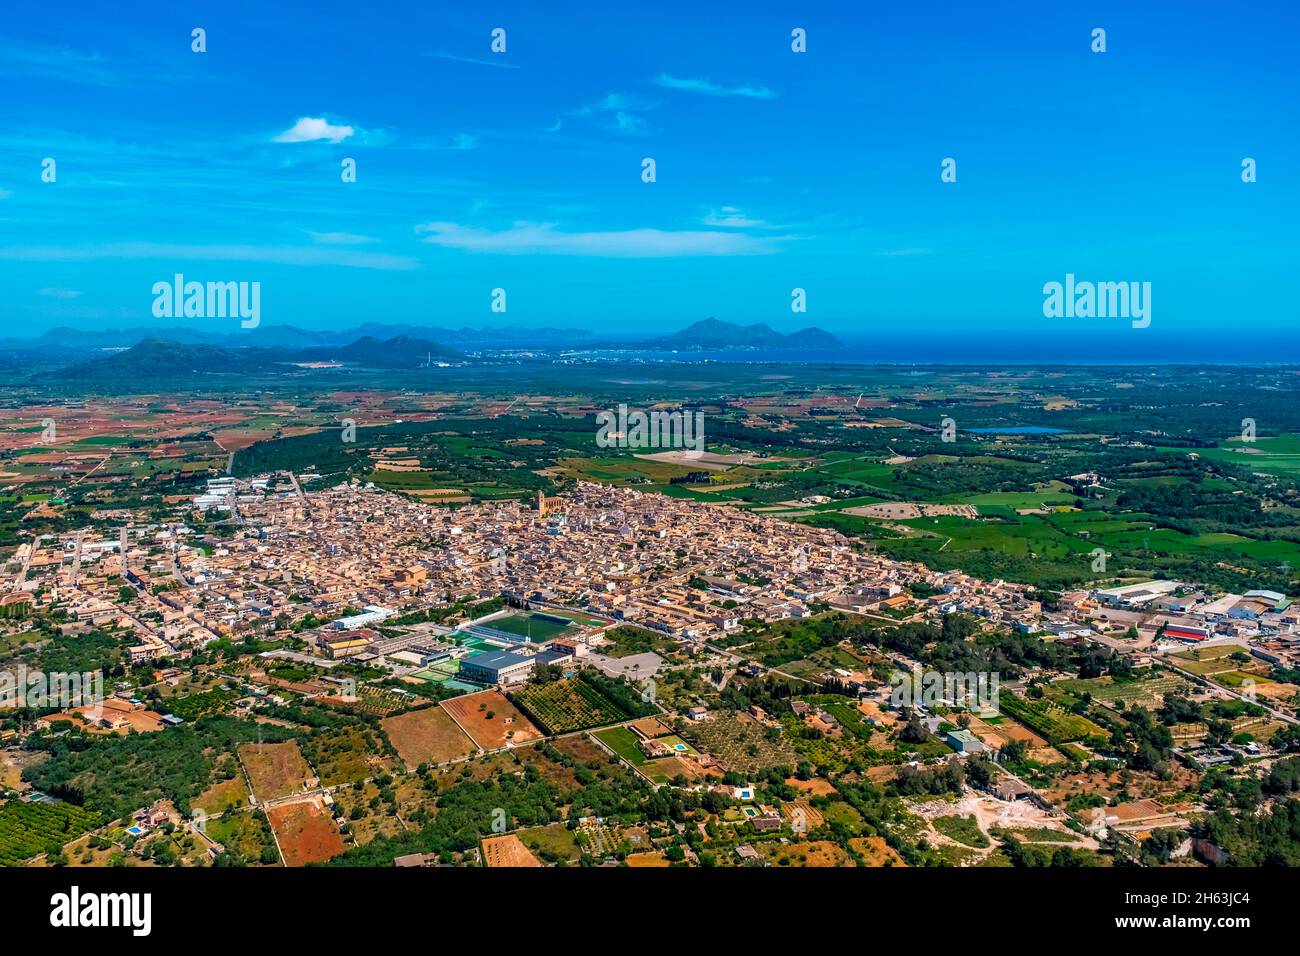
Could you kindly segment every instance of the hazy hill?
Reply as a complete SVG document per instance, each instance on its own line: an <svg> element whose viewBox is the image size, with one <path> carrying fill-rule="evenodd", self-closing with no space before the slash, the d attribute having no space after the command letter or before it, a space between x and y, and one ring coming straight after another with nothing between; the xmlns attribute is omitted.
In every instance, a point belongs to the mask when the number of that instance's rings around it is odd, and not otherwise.
<svg viewBox="0 0 1300 956"><path fill-rule="evenodd" d="M178 378L196 374L237 374L287 370L296 362L336 362L376 369L415 369L429 361L460 361L464 354L426 339L398 336L387 340L364 337L344 346L307 348L256 348L187 343L155 338L144 340L129 348L83 361L51 373L53 379L96 381Z"/></svg>
<svg viewBox="0 0 1300 956"><path fill-rule="evenodd" d="M740 325L711 318L695 323L676 333L647 340L640 347L659 350L700 350L742 348L805 349L824 349L837 347L839 343L835 337L817 328L806 328L790 334L779 333L766 324Z"/></svg>
<svg viewBox="0 0 1300 956"><path fill-rule="evenodd" d="M274 349L231 349L213 345L182 343L163 339L147 339L128 349L94 358L51 373L50 377L57 379L95 381L119 380L126 383L134 379L174 378L197 374L260 372L282 367L286 358Z"/></svg>
<svg viewBox="0 0 1300 956"><path fill-rule="evenodd" d="M424 338L401 335L384 340L369 336L363 337L345 346L308 349L296 354L295 361L307 360L316 361L334 360L375 368L394 369L417 368L429 361L459 361L465 359L465 354Z"/></svg>

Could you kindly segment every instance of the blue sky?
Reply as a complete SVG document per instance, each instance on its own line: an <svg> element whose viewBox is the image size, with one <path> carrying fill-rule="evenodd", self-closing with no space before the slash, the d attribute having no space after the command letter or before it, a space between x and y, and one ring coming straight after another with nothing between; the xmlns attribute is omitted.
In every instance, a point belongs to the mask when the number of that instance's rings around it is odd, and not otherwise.
<svg viewBox="0 0 1300 956"><path fill-rule="evenodd" d="M8 335L58 326L113 327L153 324L151 285L182 271L187 279L262 282L262 323L334 328L369 321L462 325L557 325L610 331L668 330L705 317L867 336L905 331L1091 331L1108 320L1044 319L1042 285L1070 273L1095 280L1152 282L1154 328L1167 335L1292 329L1300 300L1297 236L1300 89L1294 4L999 2L939 5L760 2L742 4L202 2L81 3L65 16L28 4L8 9L0 47L0 286ZM807 289L808 313L791 314L790 289ZM1241 183L1242 157L1257 159L1259 182ZM494 287L507 289L507 314L489 311ZM57 183L40 182L42 158L57 160ZM207 30L207 53L191 53L192 28ZM957 160L957 183L939 181L944 157ZM790 51L792 28L807 30L807 53ZM357 183L340 182L343 158L357 160ZM1105 54L1090 52L1092 28L1107 30ZM507 53L491 53L491 30L505 28ZM654 157L658 182L641 182L642 158Z"/></svg>

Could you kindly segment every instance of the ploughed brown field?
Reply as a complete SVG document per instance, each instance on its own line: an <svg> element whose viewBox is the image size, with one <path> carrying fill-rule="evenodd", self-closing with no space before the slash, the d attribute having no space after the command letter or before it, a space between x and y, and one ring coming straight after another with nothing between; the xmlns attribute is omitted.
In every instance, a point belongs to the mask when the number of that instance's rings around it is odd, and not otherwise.
<svg viewBox="0 0 1300 956"><path fill-rule="evenodd" d="M508 742L516 745L541 738L543 734L499 691L490 690L442 701L441 705L481 749L490 750L502 747Z"/></svg>
<svg viewBox="0 0 1300 956"><path fill-rule="evenodd" d="M515 834L507 834L483 839L482 844L484 862L487 867L541 867L540 862Z"/></svg>
<svg viewBox="0 0 1300 956"><path fill-rule="evenodd" d="M409 770L423 763L436 764L445 763L474 753L477 749L472 741L440 707L434 706L383 719L381 725Z"/></svg>
<svg viewBox="0 0 1300 956"><path fill-rule="evenodd" d="M347 850L343 838L329 813L319 802L313 800L279 805L268 810L267 815L287 866L302 866L331 859Z"/></svg>

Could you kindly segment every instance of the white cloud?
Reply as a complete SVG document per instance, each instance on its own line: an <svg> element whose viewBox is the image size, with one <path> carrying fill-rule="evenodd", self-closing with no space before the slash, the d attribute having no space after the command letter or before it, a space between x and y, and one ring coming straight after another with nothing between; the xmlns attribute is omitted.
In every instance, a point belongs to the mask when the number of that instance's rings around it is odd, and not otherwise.
<svg viewBox="0 0 1300 956"><path fill-rule="evenodd" d="M311 246L197 245L142 242L128 242L85 247L33 246L0 247L0 260L15 261L93 261L109 259L143 260L152 259L171 260L163 268L177 267L186 262L202 261L223 262L250 262L285 265L308 266L324 265L394 271L417 269L419 263L410 257L381 253Z"/></svg>
<svg viewBox="0 0 1300 956"><path fill-rule="evenodd" d="M608 128L627 133L637 133L645 131L647 127L646 121L636 114L656 109L659 104L612 91L594 104L582 107L572 112L573 117L595 117L606 116L612 118L612 125Z"/></svg>
<svg viewBox="0 0 1300 956"><path fill-rule="evenodd" d="M615 113L615 124L619 130L628 131L639 131L644 129L646 125L644 120L632 114L621 111Z"/></svg>
<svg viewBox="0 0 1300 956"><path fill-rule="evenodd" d="M746 85L731 87L725 87L704 78L679 78L666 73L661 73L654 82L661 87L719 97L740 97L760 99L773 99L778 95L769 88Z"/></svg>
<svg viewBox="0 0 1300 956"><path fill-rule="evenodd" d="M744 215L741 210L733 206L724 206L719 210L712 211L702 219L702 224L714 227L731 228L765 228L769 225L761 220L752 219Z"/></svg>
<svg viewBox="0 0 1300 956"><path fill-rule="evenodd" d="M47 288L38 289L36 295L43 297L61 299L74 299L80 297L82 293L77 290L58 288Z"/></svg>
<svg viewBox="0 0 1300 956"><path fill-rule="evenodd" d="M518 222L506 229L496 230L471 227L449 222L429 222L417 227L417 232L425 235L424 242L446 248L509 255L540 254L616 258L650 258L706 256L760 255L777 252L776 238L755 238L742 233L714 231L672 231L649 228L605 231L565 232L548 223Z"/></svg>
<svg viewBox="0 0 1300 956"><path fill-rule="evenodd" d="M308 235L317 243L325 245L356 245L373 243L379 241L372 237L344 232L318 232L308 231Z"/></svg>
<svg viewBox="0 0 1300 956"><path fill-rule="evenodd" d="M297 143L325 140L335 144L354 135L355 129L349 125L333 125L323 118L300 117L292 127L272 138L274 142Z"/></svg>

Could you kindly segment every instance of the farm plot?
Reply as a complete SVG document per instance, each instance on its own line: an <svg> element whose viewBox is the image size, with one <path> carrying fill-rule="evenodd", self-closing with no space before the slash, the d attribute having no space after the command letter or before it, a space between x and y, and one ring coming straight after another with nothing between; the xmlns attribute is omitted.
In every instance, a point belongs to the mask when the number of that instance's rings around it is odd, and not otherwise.
<svg viewBox="0 0 1300 956"><path fill-rule="evenodd" d="M61 848L65 844L98 825L98 814L67 803L27 803L11 801L0 807L0 866L12 866L43 853Z"/></svg>
<svg viewBox="0 0 1300 956"><path fill-rule="evenodd" d="M379 688L363 685L357 689L356 697L347 698L336 696L326 696L318 699L321 703L382 717L404 710L412 705L412 698L408 695L402 694L386 688Z"/></svg>
<svg viewBox="0 0 1300 956"><path fill-rule="evenodd" d="M206 821L206 832L208 836L249 865L277 865L281 862L269 824L264 813L259 810L251 812L234 812Z"/></svg>
<svg viewBox="0 0 1300 956"><path fill-rule="evenodd" d="M1231 655L1244 651L1239 645L1218 645L1210 647L1195 649L1171 655L1182 669L1201 676L1210 676L1235 670L1240 665L1231 659Z"/></svg>
<svg viewBox="0 0 1300 956"><path fill-rule="evenodd" d="M262 802L287 796L305 789L312 778L311 770L303 757L296 740L280 743L245 744L239 747L238 754L248 776L255 799Z"/></svg>
<svg viewBox="0 0 1300 956"><path fill-rule="evenodd" d="M243 776L238 774L233 777L213 783L209 788L191 802L193 807L200 809L210 815L216 815L228 809L245 806L248 802L248 790Z"/></svg>
<svg viewBox="0 0 1300 956"><path fill-rule="evenodd" d="M286 866L301 866L330 859L343 853L346 849L343 839L331 816L318 801L313 800L279 805L268 809L267 814L281 849Z"/></svg>
<svg viewBox="0 0 1300 956"><path fill-rule="evenodd" d="M581 855L574 832L561 822L543 827L519 831L518 837L528 849L545 862L576 862Z"/></svg>
<svg viewBox="0 0 1300 956"><path fill-rule="evenodd" d="M1053 689L1057 688L1074 697L1082 697L1086 692L1092 699L1109 706L1121 700L1127 705L1137 705L1150 708L1159 706L1167 694L1184 692L1190 689L1188 682L1175 674L1162 674L1149 679L1118 682L1109 676L1088 679L1060 681L1052 685Z"/></svg>
<svg viewBox="0 0 1300 956"><path fill-rule="evenodd" d="M528 684L511 696L514 702L549 735L559 734L622 721L630 716L620 706L593 687L580 679L570 678L543 684Z"/></svg>
<svg viewBox="0 0 1300 956"><path fill-rule="evenodd" d="M780 733L741 715L722 716L695 724L687 732L700 751L713 755L725 768L744 774L752 774L778 766L793 767L797 762L797 754Z"/></svg>
<svg viewBox="0 0 1300 956"><path fill-rule="evenodd" d="M1104 729L1087 718L1070 712L1057 703L1045 698L1031 700L1010 695L1001 695L1000 709L1042 735L1053 745L1089 739L1105 741L1109 736Z"/></svg>
<svg viewBox="0 0 1300 956"><path fill-rule="evenodd" d="M319 775L322 786L328 787L359 781L377 772L390 770L389 762L379 754L380 746L372 731L359 725L320 731L303 741L308 759Z"/></svg>
<svg viewBox="0 0 1300 956"><path fill-rule="evenodd" d="M442 764L468 756L476 751L476 746L449 715L440 707L434 706L383 719L380 724L408 769L414 768L423 763Z"/></svg>
<svg viewBox="0 0 1300 956"><path fill-rule="evenodd" d="M765 842L759 846L760 855L770 863L778 866L809 867L835 867L851 865L846 852L836 843L829 841L801 841L787 845L771 842Z"/></svg>
<svg viewBox="0 0 1300 956"><path fill-rule="evenodd" d="M484 865L489 868L514 867L538 867L542 865L516 834L507 834L483 839L482 846Z"/></svg>
<svg viewBox="0 0 1300 956"><path fill-rule="evenodd" d="M441 702L441 706L482 750L493 750L509 744L516 745L541 738L543 734L499 691L489 690Z"/></svg>

